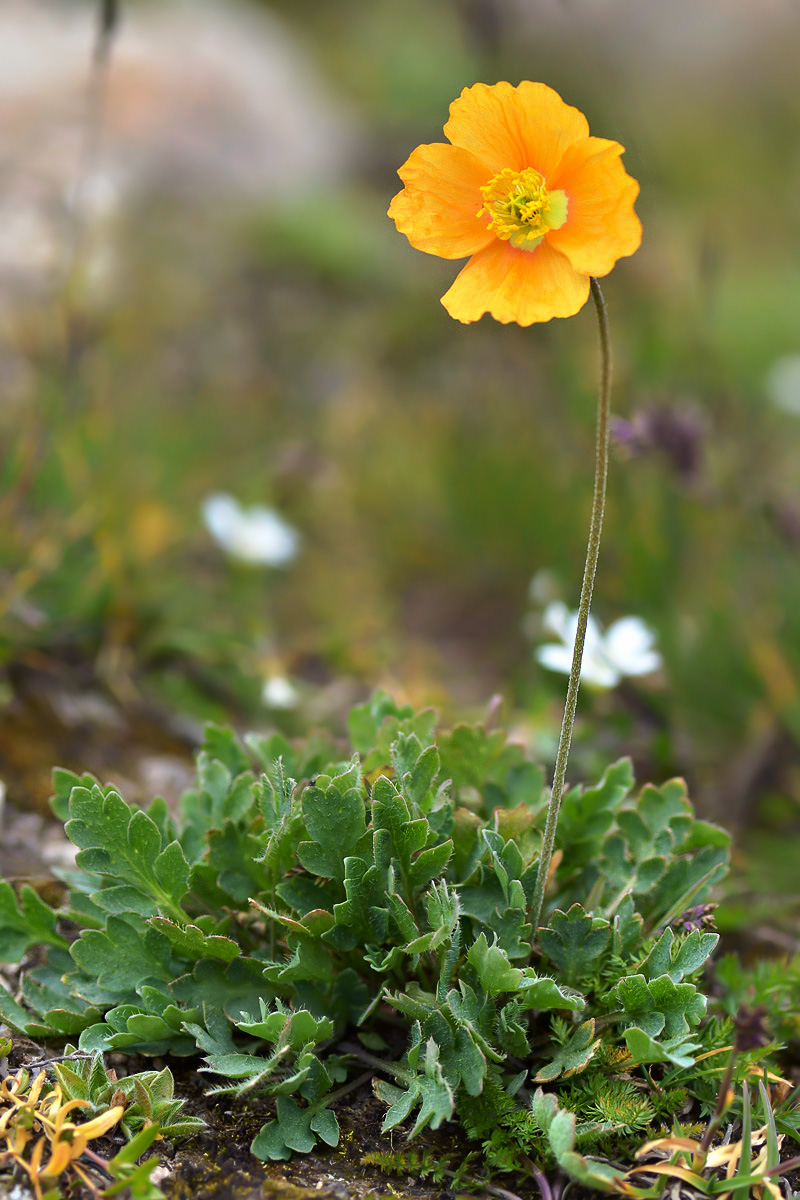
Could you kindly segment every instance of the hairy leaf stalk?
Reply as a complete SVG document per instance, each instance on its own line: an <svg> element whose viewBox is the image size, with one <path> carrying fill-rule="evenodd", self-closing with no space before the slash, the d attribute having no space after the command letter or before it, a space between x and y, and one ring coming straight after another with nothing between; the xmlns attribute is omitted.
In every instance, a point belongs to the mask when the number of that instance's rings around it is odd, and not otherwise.
<svg viewBox="0 0 800 1200"><path fill-rule="evenodd" d="M611 384L611 350L607 311L600 287L596 279L591 278L591 292L597 314L601 355L601 371L596 420L595 473L589 536L579 603L577 630L562 722L536 886L531 909L534 942L536 940L553 850L576 712L584 645L600 548L607 482L609 449L609 407Z"/></svg>

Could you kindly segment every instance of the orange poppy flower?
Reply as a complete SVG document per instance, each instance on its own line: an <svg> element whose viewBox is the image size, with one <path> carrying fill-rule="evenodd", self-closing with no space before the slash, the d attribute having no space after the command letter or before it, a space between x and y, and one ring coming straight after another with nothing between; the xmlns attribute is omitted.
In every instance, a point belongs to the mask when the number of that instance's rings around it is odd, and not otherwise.
<svg viewBox="0 0 800 1200"><path fill-rule="evenodd" d="M641 224L632 206L640 188L619 161L624 148L617 142L590 136L586 117L545 84L524 81L517 88L504 81L492 86L480 83L465 89L450 107L450 118L443 130L450 142L418 146L398 173L405 187L392 201L388 213L415 248L445 258L471 257L441 301L452 317L464 323L479 319L487 312L500 322L526 324L574 315L588 299L591 278L609 274L618 258L634 253L641 242Z"/></svg>

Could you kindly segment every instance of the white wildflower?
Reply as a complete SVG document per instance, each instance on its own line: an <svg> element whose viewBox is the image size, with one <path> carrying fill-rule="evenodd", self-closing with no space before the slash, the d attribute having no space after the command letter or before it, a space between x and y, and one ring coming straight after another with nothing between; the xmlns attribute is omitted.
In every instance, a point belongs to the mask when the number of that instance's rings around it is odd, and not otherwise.
<svg viewBox="0 0 800 1200"><path fill-rule="evenodd" d="M262 701L265 706L274 709L289 709L295 707L298 701L297 689L287 677L279 675L273 675L265 680L262 689Z"/></svg>
<svg viewBox="0 0 800 1200"><path fill-rule="evenodd" d="M300 540L297 531L272 509L259 505L244 509L233 496L223 493L216 493L206 498L202 506L203 519L208 530L216 542L232 557L248 563L276 567L286 566L297 556Z"/></svg>
<svg viewBox="0 0 800 1200"><path fill-rule="evenodd" d="M795 416L800 415L800 353L779 358L775 361L767 375L765 383L767 394L776 407Z"/></svg>
<svg viewBox="0 0 800 1200"><path fill-rule="evenodd" d="M599 688L613 688L626 676L646 675L656 670L662 665L662 657L654 647L655 634L639 617L631 616L615 621L603 635L597 622L590 616L587 625L581 669L581 679ZM570 612L561 601L548 604L543 616L543 627L558 638L560 642L543 644L535 652L536 661L548 669L569 674L571 667L578 620L578 612Z"/></svg>

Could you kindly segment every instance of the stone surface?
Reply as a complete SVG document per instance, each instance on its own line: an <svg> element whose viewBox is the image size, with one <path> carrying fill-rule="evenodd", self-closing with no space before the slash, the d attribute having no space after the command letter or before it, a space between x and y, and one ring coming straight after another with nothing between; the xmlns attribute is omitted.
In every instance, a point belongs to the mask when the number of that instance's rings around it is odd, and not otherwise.
<svg viewBox="0 0 800 1200"><path fill-rule="evenodd" d="M184 202L204 197L251 203L325 186L347 174L360 143L356 119L323 82L312 55L278 19L235 0L161 0L156 4L128 5L111 44L107 70L92 65L97 38L97 5L59 0L6 0L0 13L0 282L34 287L69 260L71 225L108 226L130 202L155 194L178 196Z"/></svg>

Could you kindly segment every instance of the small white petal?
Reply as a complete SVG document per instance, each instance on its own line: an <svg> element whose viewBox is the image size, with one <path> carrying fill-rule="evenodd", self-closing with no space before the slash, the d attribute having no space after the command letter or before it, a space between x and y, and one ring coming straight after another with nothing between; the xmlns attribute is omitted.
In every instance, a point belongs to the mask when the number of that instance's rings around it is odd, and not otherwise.
<svg viewBox="0 0 800 1200"><path fill-rule="evenodd" d="M587 683L599 688L614 688L620 681L621 675L610 662L601 654L594 655L584 653L581 666L581 679Z"/></svg>
<svg viewBox="0 0 800 1200"><path fill-rule="evenodd" d="M634 616L623 618L612 624L605 636L595 620L590 615L587 624L581 668L581 679L593 686L604 688L615 687L625 675L644 675L660 668L662 664L661 656L654 647L655 633L639 618ZM561 639L561 644L544 644L535 651L536 660L548 669L566 673L570 672L578 619L578 612L570 612L562 602L555 602L547 606L543 618L543 626Z"/></svg>
<svg viewBox="0 0 800 1200"><path fill-rule="evenodd" d="M605 653L609 660L617 669L621 675L641 675L650 673L660 668L662 661L661 656L654 648L655 634L639 617L631 616L615 621L608 629L605 639Z"/></svg>
<svg viewBox="0 0 800 1200"><path fill-rule="evenodd" d="M800 415L800 354L781 357L772 365L765 382L767 394L773 403L779 408L795 416Z"/></svg>
<svg viewBox="0 0 800 1200"><path fill-rule="evenodd" d="M224 548L228 545L242 514L240 507L234 498L224 493L215 493L206 498L202 504L201 509L205 525L212 537Z"/></svg>
<svg viewBox="0 0 800 1200"><path fill-rule="evenodd" d="M264 506L255 506L244 510L233 497L219 492L207 498L202 507L205 524L214 539L231 556L248 563L275 567L287 565L297 554L299 546L299 534L277 512Z"/></svg>
<svg viewBox="0 0 800 1200"><path fill-rule="evenodd" d="M572 662L572 650L566 646L550 643L538 647L535 651L535 658L541 665L551 670L569 674Z"/></svg>
<svg viewBox="0 0 800 1200"><path fill-rule="evenodd" d="M588 618L585 634L583 658L605 658L602 629L591 615ZM577 631L577 614L575 614L575 623L570 647L574 647L574 642Z"/></svg>
<svg viewBox="0 0 800 1200"><path fill-rule="evenodd" d="M289 709L295 707L299 697L296 689L289 679L283 676L272 676L264 682L262 689L262 701L267 707L275 709Z"/></svg>
<svg viewBox="0 0 800 1200"><path fill-rule="evenodd" d="M257 506L244 511L242 520L236 532L234 553L244 561L274 566L283 566L290 562L297 554L299 542L298 534L289 524L274 511L261 506Z"/></svg>
<svg viewBox="0 0 800 1200"><path fill-rule="evenodd" d="M600 653L584 653L581 666L581 680L596 687L609 688L616 686L620 678L619 674L614 668ZM535 651L536 660L545 668L565 674L569 674L572 666L573 648L554 644L544 644Z"/></svg>
<svg viewBox="0 0 800 1200"><path fill-rule="evenodd" d="M559 638L566 643L574 641L575 631L577 627L577 616L570 613L566 605L561 601L553 601L546 607L542 616L542 626L544 630Z"/></svg>
<svg viewBox="0 0 800 1200"><path fill-rule="evenodd" d="M569 611L562 602L555 602L547 607L543 616L544 627L561 638L562 645L544 644L536 650L535 655L540 664L548 669L570 674L578 623L578 613ZM591 615L587 620L581 669L581 678L600 687L613 687L619 680L618 673L608 661L604 653L602 633Z"/></svg>

